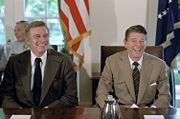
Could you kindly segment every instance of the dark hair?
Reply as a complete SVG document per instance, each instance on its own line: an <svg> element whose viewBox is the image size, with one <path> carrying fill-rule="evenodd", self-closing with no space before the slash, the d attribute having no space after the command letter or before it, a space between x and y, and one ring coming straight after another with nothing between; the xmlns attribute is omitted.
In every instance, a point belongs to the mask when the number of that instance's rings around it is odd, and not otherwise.
<svg viewBox="0 0 180 119"><path fill-rule="evenodd" d="M28 25L25 30L25 35L27 36L31 28L39 27L44 26L48 31L49 34L49 30L45 22L41 21L34 21L29 24Z"/></svg>
<svg viewBox="0 0 180 119"><path fill-rule="evenodd" d="M16 22L16 24L21 24L28 25L28 21L21 20L21 21Z"/></svg>
<svg viewBox="0 0 180 119"><path fill-rule="evenodd" d="M134 32L141 33L145 35L147 34L147 32L145 28L141 25L135 25L130 27L126 30L125 35L125 39L126 41L130 33Z"/></svg>
<svg viewBox="0 0 180 119"><path fill-rule="evenodd" d="M16 22L16 25L21 25L19 24L23 25L24 29L25 28L28 26L28 22L23 20Z"/></svg>

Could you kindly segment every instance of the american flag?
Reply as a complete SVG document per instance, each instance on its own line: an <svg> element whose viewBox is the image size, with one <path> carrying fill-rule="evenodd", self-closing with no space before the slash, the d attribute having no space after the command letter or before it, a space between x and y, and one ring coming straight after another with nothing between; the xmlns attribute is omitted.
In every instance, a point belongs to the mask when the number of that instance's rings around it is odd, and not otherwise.
<svg viewBox="0 0 180 119"><path fill-rule="evenodd" d="M70 51L73 55L73 60L75 69L78 70L82 65L84 61L84 45L83 41L89 39L90 33L91 35L90 25L90 21L89 4L89 0L59 0L60 8L60 13L61 23L63 31L65 38L66 41L67 39L67 44Z"/></svg>

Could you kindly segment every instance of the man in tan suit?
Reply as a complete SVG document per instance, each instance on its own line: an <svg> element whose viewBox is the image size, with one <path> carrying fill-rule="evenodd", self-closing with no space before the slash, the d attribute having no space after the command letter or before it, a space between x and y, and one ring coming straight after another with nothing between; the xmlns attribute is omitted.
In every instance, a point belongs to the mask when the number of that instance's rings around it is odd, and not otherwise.
<svg viewBox="0 0 180 119"><path fill-rule="evenodd" d="M96 100L98 105L102 108L104 104L104 101L109 93L114 86L114 92L121 106L130 107L168 107L170 102L170 96L166 66L164 61L156 57L144 52L146 45L146 35L147 33L144 27L140 25L132 26L126 30L124 43L127 50L113 54L106 59L106 63L100 78L96 94ZM134 62L138 63L137 69L139 73L139 78L134 78L133 71L135 69ZM139 79L138 88L134 85L138 84L134 82L134 79ZM137 90L135 92L135 86ZM134 74L137 75L137 72ZM136 96L137 93L137 98Z"/></svg>
<svg viewBox="0 0 180 119"><path fill-rule="evenodd" d="M78 103L77 95L76 74L73 67L72 63L68 57L51 49L48 49L49 43L49 31L45 23L41 21L34 21L28 25L25 31L26 32L27 42L30 48L30 50L25 51L21 53L10 57L10 58L5 69L3 81L0 88L1 94L3 98L2 102L2 106L6 108L19 108L38 107L42 108L46 107L65 106L76 106ZM35 62L38 61L40 62Z"/></svg>

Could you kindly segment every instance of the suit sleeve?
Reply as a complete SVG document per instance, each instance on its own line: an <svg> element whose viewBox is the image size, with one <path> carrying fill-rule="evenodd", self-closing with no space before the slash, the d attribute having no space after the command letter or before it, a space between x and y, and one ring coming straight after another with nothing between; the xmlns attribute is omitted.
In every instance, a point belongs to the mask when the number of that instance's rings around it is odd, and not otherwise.
<svg viewBox="0 0 180 119"><path fill-rule="evenodd" d="M99 81L98 86L96 93L96 101L99 107L100 105L101 109L104 105L104 101L107 97L109 93L112 89L112 81L113 83L112 79L113 80L111 68L109 59L107 58L105 66L102 73Z"/></svg>
<svg viewBox="0 0 180 119"><path fill-rule="evenodd" d="M64 60L64 65L63 63L62 69L64 77L63 81L65 86L63 86L64 93L63 96L62 96L57 100L54 102L48 105L48 107L53 107L58 105L67 106L73 106L78 105L77 91L77 87L76 76L77 75L75 71L71 61L67 59Z"/></svg>
<svg viewBox="0 0 180 119"><path fill-rule="evenodd" d="M15 79L13 77L13 65L12 61L13 62L12 58L10 58L5 69L4 76L2 83L0 87L2 99L2 105L4 108L13 107L13 108L20 107L20 106L15 100L15 95L16 97L15 90Z"/></svg>
<svg viewBox="0 0 180 119"><path fill-rule="evenodd" d="M157 93L158 91L157 96L157 97L154 102L153 105L155 105L157 107L167 107L171 104L169 103L170 101L170 97L169 86L168 73L167 69L168 71L168 68L165 63L164 63L161 69L161 72L158 80Z"/></svg>

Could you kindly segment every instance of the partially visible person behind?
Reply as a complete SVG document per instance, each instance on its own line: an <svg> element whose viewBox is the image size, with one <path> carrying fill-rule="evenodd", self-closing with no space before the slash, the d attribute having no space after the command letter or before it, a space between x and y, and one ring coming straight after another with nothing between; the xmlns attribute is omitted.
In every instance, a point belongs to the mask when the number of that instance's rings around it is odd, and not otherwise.
<svg viewBox="0 0 180 119"><path fill-rule="evenodd" d="M26 44L25 35L25 28L27 27L28 23L27 21L18 21L18 23L17 21L14 29L14 33L16 38L16 40L11 43L10 55L14 54L18 54L28 49L28 45Z"/></svg>
<svg viewBox="0 0 180 119"><path fill-rule="evenodd" d="M4 47L0 45L0 86L1 84L3 74L7 61L4 51ZM2 97L0 94L0 107L1 105Z"/></svg>
<svg viewBox="0 0 180 119"><path fill-rule="evenodd" d="M3 81L0 88L1 92L1 96L3 97L2 103L2 107L7 108L25 108L38 107L42 108L62 106L74 106L78 105L77 93L76 76L74 68L72 63L67 56L63 55L64 54L59 53L52 49L48 49L49 45L49 30L46 24L42 21L32 21L26 28L25 33L30 50L25 51L21 53L10 57L10 58L5 69Z"/></svg>
<svg viewBox="0 0 180 119"><path fill-rule="evenodd" d="M139 25L135 25L127 29L125 33L124 45L127 50L116 53L108 57L106 60L105 66L101 75L100 79L96 93L96 100L98 105L102 108L105 100L114 86L114 92L118 99L120 106L131 107L155 107L153 108L160 107L168 107L170 104L170 94L168 80L167 70L166 63L162 60L145 52L146 45L147 39L147 34L146 30L143 26Z"/></svg>
<svg viewBox="0 0 180 119"><path fill-rule="evenodd" d="M5 68L7 61L4 51L4 47L0 45L0 72L3 72Z"/></svg>

